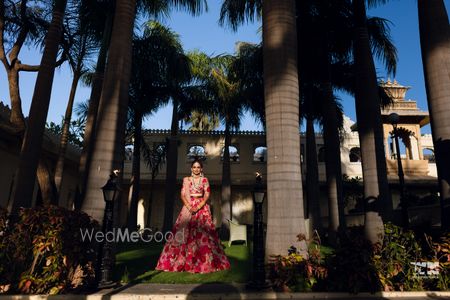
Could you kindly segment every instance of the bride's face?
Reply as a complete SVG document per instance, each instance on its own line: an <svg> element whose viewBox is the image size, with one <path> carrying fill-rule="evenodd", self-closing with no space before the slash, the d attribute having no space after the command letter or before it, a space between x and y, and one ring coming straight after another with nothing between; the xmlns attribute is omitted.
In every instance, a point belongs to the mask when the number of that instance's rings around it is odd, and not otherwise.
<svg viewBox="0 0 450 300"><path fill-rule="evenodd" d="M202 169L199 163L196 162L196 164L195 162L191 168L192 173L197 176L200 175L201 171L202 173Z"/></svg>

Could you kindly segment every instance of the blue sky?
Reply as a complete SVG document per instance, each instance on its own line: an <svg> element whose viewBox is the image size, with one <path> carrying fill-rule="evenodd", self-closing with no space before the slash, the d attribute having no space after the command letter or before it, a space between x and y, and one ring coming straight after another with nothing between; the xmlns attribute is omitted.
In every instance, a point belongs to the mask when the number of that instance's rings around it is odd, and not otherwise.
<svg viewBox="0 0 450 300"><path fill-rule="evenodd" d="M368 15L382 17L391 21L391 34L398 51L399 57L397 73L395 77L400 84L411 86L411 90L407 94L408 99L417 100L420 109L427 110L418 28L417 5L417 0L392 0L388 4L369 10ZM229 29L218 26L218 21L221 1L215 0L208 0L209 11L198 17L193 17L183 12L173 12L169 18L162 21L179 34L185 50L199 49L209 54L233 53L236 41L259 42L261 38L259 31L260 23L249 24L240 28L237 32L233 32ZM69 67L65 64L56 71L48 117L48 121L60 122L66 106L72 78ZM20 84L24 115L28 114L36 77L35 73L20 72ZM147 128L170 128L171 110L169 106L159 110L155 115L147 119L144 125ZM20 56L23 62L29 64L36 64L40 62L41 54L38 50L24 48ZM0 99L3 103L10 104L6 74L3 67L0 67ZM355 121L354 101L350 96L340 95L343 102L345 113ZM241 130L253 130L261 128L250 117L246 117L242 123ZM76 102L80 102L89 98L90 90L80 85L77 91ZM379 77L386 78L386 73L380 64L376 62ZM450 0L444 0L448 11L450 7ZM429 126L423 130L429 132Z"/></svg>

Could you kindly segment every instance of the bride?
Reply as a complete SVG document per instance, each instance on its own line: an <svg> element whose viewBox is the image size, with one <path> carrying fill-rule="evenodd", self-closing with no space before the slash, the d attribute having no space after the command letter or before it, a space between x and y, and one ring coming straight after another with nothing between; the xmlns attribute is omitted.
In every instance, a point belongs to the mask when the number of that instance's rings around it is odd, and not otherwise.
<svg viewBox="0 0 450 300"><path fill-rule="evenodd" d="M207 273L229 269L230 265L229 261L225 254L216 231L213 223L209 205L207 204L210 194L210 186L207 178L203 176L203 166L201 161L195 160L191 165L191 176L183 178L183 183L181 191L181 199L184 205L178 217L172 230L173 238L167 241L159 258L156 268L158 270L177 272L185 271L193 273ZM184 238L179 239L180 235Z"/></svg>

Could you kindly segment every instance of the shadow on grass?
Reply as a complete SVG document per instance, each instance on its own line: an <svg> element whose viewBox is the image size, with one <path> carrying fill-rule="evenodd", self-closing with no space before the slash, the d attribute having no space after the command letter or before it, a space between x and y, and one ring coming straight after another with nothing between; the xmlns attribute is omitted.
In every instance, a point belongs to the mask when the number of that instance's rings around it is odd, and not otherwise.
<svg viewBox="0 0 450 300"><path fill-rule="evenodd" d="M250 241L248 245L234 244L230 247L226 247L224 241L225 251L231 265L231 269L207 274L195 274L187 272L163 272L155 270L156 264L163 247L163 243L122 243L117 246L116 257L116 264L114 272L114 279L123 283L198 283L213 283L236 282L240 283L247 282L250 276L251 262L251 255L250 251L252 243Z"/></svg>

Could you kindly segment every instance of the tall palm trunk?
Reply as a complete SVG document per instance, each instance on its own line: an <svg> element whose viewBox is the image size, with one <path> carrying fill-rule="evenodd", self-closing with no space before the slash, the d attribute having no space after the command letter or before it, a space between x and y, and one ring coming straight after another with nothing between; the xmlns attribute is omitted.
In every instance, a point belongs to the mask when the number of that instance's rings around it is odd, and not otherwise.
<svg viewBox="0 0 450 300"><path fill-rule="evenodd" d="M306 162L307 166L306 173L306 192L308 205L307 214L308 212L307 218L308 217L310 221L310 225L312 229L321 232L323 228L322 225L320 209L320 201L319 176L317 154L315 130L314 129L314 121L312 116L307 116L306 118L307 122L306 127ZM312 99L308 99L308 101L312 101Z"/></svg>
<svg viewBox="0 0 450 300"><path fill-rule="evenodd" d="M442 229L447 230L450 228L450 222L449 218L450 210L450 120L449 116L450 114L450 30L448 17L444 2L441 0L418 0L419 23L422 57L428 105L430 112L430 117L439 183L440 188L441 206L441 223Z"/></svg>
<svg viewBox="0 0 450 300"><path fill-rule="evenodd" d="M336 236L338 230L346 227L343 203L343 190L340 151L340 141L338 129L339 128L338 123L337 108L334 102L330 84L328 83L326 99L324 99L325 106L324 111L324 125L323 123L324 133L325 160L328 202L329 218L329 225L330 235L332 239Z"/></svg>
<svg viewBox="0 0 450 300"><path fill-rule="evenodd" d="M74 206L77 210L81 209L82 201L84 198L91 160L95 136L95 128L102 89L104 73L106 64L107 56L113 24L113 14L109 12L105 24L105 28L97 61L95 73L93 77L92 86L87 115L82 151L80 156L78 189L75 200Z"/></svg>
<svg viewBox="0 0 450 300"><path fill-rule="evenodd" d="M97 117L95 138L93 143L92 158L86 188L85 198L81 209L97 220L103 220L104 201L101 189L108 179L113 170L122 170L123 165L124 145L128 100L129 84L131 69L131 47L136 5L136 0L118 0L116 4L114 22L109 50L109 54Z"/></svg>
<svg viewBox="0 0 450 300"><path fill-rule="evenodd" d="M151 217L153 201L153 194L156 176L157 175L152 172L152 175L150 185L150 194L149 194L146 208L145 212L146 214L145 223L148 228L151 226Z"/></svg>
<svg viewBox="0 0 450 300"><path fill-rule="evenodd" d="M304 243L298 245L297 238L298 233L305 234L301 170L299 157L300 149L299 124L299 95L297 65L297 47L295 13L295 0L264 0L263 5L263 39L264 89L267 135L267 152L268 156L267 169L268 178L267 183L268 208L266 250L266 259L272 254L285 254L291 245L301 246L301 251L305 250Z"/></svg>
<svg viewBox="0 0 450 300"><path fill-rule="evenodd" d="M73 79L68 102L66 109L62 131L60 142L59 152L56 166L55 171L55 183L59 198L61 195L61 190L64 168L66 151L67 147L70 130L70 125L75 97L76 91L81 74L80 75L80 70L75 70Z"/></svg>
<svg viewBox="0 0 450 300"><path fill-rule="evenodd" d="M128 228L131 230L135 230L137 225L137 214L139 197L140 189L140 172L142 132L142 114L137 108L135 112L134 125L134 134L132 170L130 184L129 198L128 205Z"/></svg>
<svg viewBox="0 0 450 300"><path fill-rule="evenodd" d="M49 105L54 74L59 43L61 38L63 19L67 0L59 0L55 3L52 20L46 37L45 46L37 78L29 116L29 123L25 135L22 146L17 178L11 212L15 214L21 206L30 208L36 176L36 172L41 151L42 142Z"/></svg>
<svg viewBox="0 0 450 300"><path fill-rule="evenodd" d="M364 195L367 200L370 197L378 197L378 209L382 214L386 220L389 220L392 212L392 203L389 196L388 190L386 166L384 151L380 104L378 93L376 74L370 46L366 22L365 0L353 0L353 6L356 25L356 33L354 45L355 75L356 80L355 87L355 99L359 138L362 156L362 165L364 185ZM366 212L366 219L365 223L366 237L373 242L378 241L378 233L383 230L377 212Z"/></svg>
<svg viewBox="0 0 450 300"><path fill-rule="evenodd" d="M231 171L230 154L229 149L231 142L230 125L228 119L225 123L224 151L223 155L222 172L222 179L221 200L219 206L221 209L221 238L225 239L229 239L229 225L227 219L232 219L232 213L231 190Z"/></svg>
<svg viewBox="0 0 450 300"><path fill-rule="evenodd" d="M165 190L165 201L164 212L163 231L170 231L173 225L174 205L175 197L176 193L177 179L178 146L178 124L179 120L178 115L178 110L179 102L175 97L173 100L173 108L171 130L171 135L168 139L167 144L168 149L167 154L167 162Z"/></svg>

